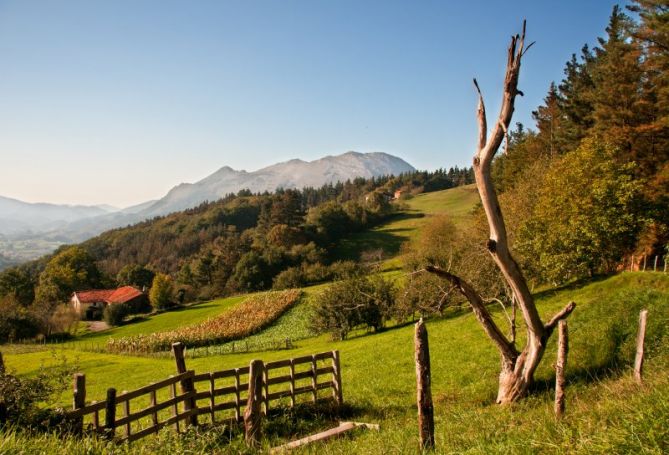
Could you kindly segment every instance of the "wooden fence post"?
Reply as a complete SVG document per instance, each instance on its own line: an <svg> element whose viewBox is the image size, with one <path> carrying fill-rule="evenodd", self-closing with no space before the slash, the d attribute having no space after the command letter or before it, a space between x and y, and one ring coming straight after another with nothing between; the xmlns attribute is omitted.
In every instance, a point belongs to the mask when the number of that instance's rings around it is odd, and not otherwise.
<svg viewBox="0 0 669 455"><path fill-rule="evenodd" d="M646 325L648 310L642 310L640 313L639 324L636 347L636 354L634 368L634 377L637 383L642 384L642 373L644 357L644 343L645 339Z"/></svg>
<svg viewBox="0 0 669 455"><path fill-rule="evenodd" d="M643 259L643 269L642 271L646 272L647 259L647 255L644 254Z"/></svg>
<svg viewBox="0 0 669 455"><path fill-rule="evenodd" d="M567 361L568 349L568 330L567 321L561 320L559 322L557 362L556 363L556 378L555 401L555 413L557 418L562 418L565 411L565 370Z"/></svg>
<svg viewBox="0 0 669 455"><path fill-rule="evenodd" d="M177 373L182 374L187 372L184 353L185 347L181 342L172 343L172 351L173 351L176 363ZM195 392L194 383L192 377L180 381L181 391L183 394ZM184 411L188 411L197 408L196 399L192 397L183 401ZM197 413L193 413L189 418L190 425L197 426L198 422Z"/></svg>
<svg viewBox="0 0 669 455"><path fill-rule="evenodd" d="M244 413L245 435L246 443L253 447L258 447L261 436L261 424L262 416L261 411L263 383L263 376L265 368L262 360L252 360L250 364L249 373L248 396L246 409Z"/></svg>
<svg viewBox="0 0 669 455"><path fill-rule="evenodd" d="M654 260L654 264L653 271L655 272L657 271L658 259L658 255L656 255Z"/></svg>
<svg viewBox="0 0 669 455"><path fill-rule="evenodd" d="M427 330L422 317L415 326L415 355L417 386L417 395L418 413L419 433L421 449L426 450L434 449L435 445L434 432L434 428L433 405L431 393L431 379L429 350Z"/></svg>
<svg viewBox="0 0 669 455"><path fill-rule="evenodd" d="M112 388L107 389L107 394L105 406L105 429L104 431L106 439L113 440L115 436L116 418L116 389Z"/></svg>
<svg viewBox="0 0 669 455"><path fill-rule="evenodd" d="M76 373L73 377L73 410L77 410L85 407L86 394L85 379L85 375L81 373ZM83 416L76 418L73 423L74 427L74 431L77 435L83 432Z"/></svg>
<svg viewBox="0 0 669 455"><path fill-rule="evenodd" d="M4 426L6 422L7 418L7 412L6 405L4 401L0 401L0 428ZM0 375L4 375L5 371L5 367L4 362L1 351L0 353Z"/></svg>
<svg viewBox="0 0 669 455"><path fill-rule="evenodd" d="M337 350L332 351L333 379L334 385L335 387L333 393L335 399L338 406L342 406L343 402L342 379L341 374L340 357L338 349Z"/></svg>

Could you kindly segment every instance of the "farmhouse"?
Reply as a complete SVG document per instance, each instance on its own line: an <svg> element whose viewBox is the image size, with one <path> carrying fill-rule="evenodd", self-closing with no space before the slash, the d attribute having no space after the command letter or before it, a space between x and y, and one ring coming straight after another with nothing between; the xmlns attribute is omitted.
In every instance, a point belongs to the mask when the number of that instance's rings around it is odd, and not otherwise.
<svg viewBox="0 0 669 455"><path fill-rule="evenodd" d="M94 290L78 291L74 292L71 298L71 303L79 315L85 319L95 319L101 317L104 308L109 305L120 304L128 304L139 307L147 304L148 300L146 294L132 286L125 286L115 289Z"/></svg>

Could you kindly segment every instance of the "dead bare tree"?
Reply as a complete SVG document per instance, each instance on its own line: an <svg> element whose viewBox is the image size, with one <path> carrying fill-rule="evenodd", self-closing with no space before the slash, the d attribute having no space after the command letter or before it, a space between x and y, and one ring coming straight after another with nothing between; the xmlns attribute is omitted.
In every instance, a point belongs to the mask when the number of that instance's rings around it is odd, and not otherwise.
<svg viewBox="0 0 669 455"><path fill-rule="evenodd" d="M517 87L522 57L533 43L525 47L525 34L526 26L524 21L522 34L513 36L509 47L502 104L499 116L489 136L484 101L476 78L474 84L478 94L478 144L473 166L477 187L489 226L489 238L487 242L487 249L501 272L511 291L515 302L521 313L526 326L527 338L525 347L518 352L514 341L510 341L499 328L488 311L483 298L469 283L452 273L434 266L427 266L426 270L447 280L466 297L485 332L499 350L501 358L501 369L497 399L497 403L508 403L516 401L526 395L528 388L533 381L534 373L542 358L549 338L560 320L565 318L575 309L575 303L571 302L546 323L542 322L524 276L509 249L506 229L502 213L491 177L492 162L507 134L514 110L515 97L523 94Z"/></svg>

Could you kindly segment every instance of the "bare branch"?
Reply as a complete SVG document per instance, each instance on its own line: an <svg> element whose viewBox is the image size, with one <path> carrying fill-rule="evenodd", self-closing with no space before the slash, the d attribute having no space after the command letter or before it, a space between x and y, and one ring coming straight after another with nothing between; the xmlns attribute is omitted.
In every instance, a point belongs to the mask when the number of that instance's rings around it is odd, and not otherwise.
<svg viewBox="0 0 669 455"><path fill-rule="evenodd" d="M479 128L478 149L477 156L480 158L479 154L481 150L483 150L487 141L487 123L485 106L482 94L476 78L474 78L473 81L478 94L477 120Z"/></svg>
<svg viewBox="0 0 669 455"><path fill-rule="evenodd" d="M426 267L427 271L447 280L453 284L468 300L476 317L489 337L497 346L502 356L507 360L512 362L517 358L518 354L516 350L497 326L487 309L482 298L478 294L469 283L457 276L451 273L431 265Z"/></svg>
<svg viewBox="0 0 669 455"><path fill-rule="evenodd" d="M501 307L509 323L511 328L512 328L514 323L508 313L504 304L500 299L496 298L489 298L488 301L493 302L493 301L499 304Z"/></svg>
<svg viewBox="0 0 669 455"><path fill-rule="evenodd" d="M537 41L533 41L527 46L523 52L522 51L521 57L525 55L529 50L536 42Z"/></svg>
<svg viewBox="0 0 669 455"><path fill-rule="evenodd" d="M544 329L544 335L547 339L550 336L560 320L567 318L576 307L576 303L572 301L568 304L559 312L551 318L549 322L545 324Z"/></svg>

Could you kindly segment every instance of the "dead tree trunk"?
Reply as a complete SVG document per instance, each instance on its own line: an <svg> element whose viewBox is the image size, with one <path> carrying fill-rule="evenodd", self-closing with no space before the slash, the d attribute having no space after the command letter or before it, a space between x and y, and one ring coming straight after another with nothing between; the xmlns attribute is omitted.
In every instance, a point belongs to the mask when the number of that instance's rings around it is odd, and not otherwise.
<svg viewBox="0 0 669 455"><path fill-rule="evenodd" d="M435 445L434 428L433 404L431 390L431 380L429 346L427 331L422 317L415 327L415 355L417 386L417 399L420 445L422 450L427 450L434 449Z"/></svg>
<svg viewBox="0 0 669 455"><path fill-rule="evenodd" d="M522 34L513 36L508 51L508 56L501 110L490 134L488 134L485 106L478 83L473 80L479 96L477 117L479 130L477 151L473 161L473 166L477 187L486 216L490 232L486 247L510 288L526 325L527 335L526 345L520 353L497 326L487 310L481 297L467 282L449 272L430 266L425 269L450 281L469 301L479 321L500 352L501 364L497 402L502 403L514 402L524 396L533 381L534 373L543 356L547 341L560 320L566 318L573 310L575 306L573 302L569 304L546 324L542 322L527 283L517 263L512 256L508 246L506 227L491 176L492 161L500 146L506 137L513 113L516 95L521 94L517 87L521 61L522 57L532 44L525 46L525 22Z"/></svg>

